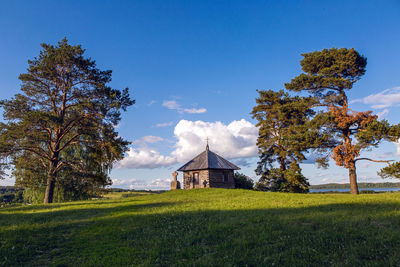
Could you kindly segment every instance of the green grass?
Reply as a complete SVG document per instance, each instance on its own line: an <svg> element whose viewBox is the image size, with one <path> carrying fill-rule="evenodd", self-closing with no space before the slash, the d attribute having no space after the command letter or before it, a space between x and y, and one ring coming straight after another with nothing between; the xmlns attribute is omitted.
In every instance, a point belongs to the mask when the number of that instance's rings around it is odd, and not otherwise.
<svg viewBox="0 0 400 267"><path fill-rule="evenodd" d="M102 200L45 205L24 206L0 209L0 265L7 266L130 266L134 265L153 266L189 265L204 266L252 266L256 265L273 266L326 266L400 266L400 193L389 193L353 196L340 194L291 194L258 192L242 190L200 189L196 190L182 190L160 194L135 194L119 198L114 193L113 198Z"/></svg>

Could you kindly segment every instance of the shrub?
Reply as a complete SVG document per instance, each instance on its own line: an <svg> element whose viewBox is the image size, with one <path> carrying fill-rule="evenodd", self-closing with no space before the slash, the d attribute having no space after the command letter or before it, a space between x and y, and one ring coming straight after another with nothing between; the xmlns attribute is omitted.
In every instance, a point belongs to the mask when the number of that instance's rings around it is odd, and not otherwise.
<svg viewBox="0 0 400 267"><path fill-rule="evenodd" d="M264 172L259 180L256 184L254 188L255 190L260 191L285 192L296 193L305 193L309 192L309 184L306 177L302 176L300 167L296 163L292 163L289 168L283 171L278 168L272 168Z"/></svg>
<svg viewBox="0 0 400 267"><path fill-rule="evenodd" d="M254 183L252 179L245 175L241 173L236 172L234 175L235 186L236 188L249 189L253 189Z"/></svg>

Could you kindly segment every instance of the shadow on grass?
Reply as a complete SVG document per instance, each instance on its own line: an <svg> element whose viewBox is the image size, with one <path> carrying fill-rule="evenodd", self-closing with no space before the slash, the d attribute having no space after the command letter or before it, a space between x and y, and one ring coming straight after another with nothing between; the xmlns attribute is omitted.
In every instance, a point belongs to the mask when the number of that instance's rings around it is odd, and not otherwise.
<svg viewBox="0 0 400 267"><path fill-rule="evenodd" d="M19 212L13 213L0 213L0 227L9 226L13 226L12 229L21 229L17 225L26 226L22 228L30 228L30 225L44 224L38 227L47 227L47 225L65 225L69 226L73 220L89 222L87 221L92 221L99 217L110 216L114 214L121 214L138 212L145 210L162 207L171 204L166 202L141 204L132 204L133 200L126 203L122 202L103 202L103 205L111 203L118 203L118 206L96 208L92 207L82 208L88 206L88 203L69 205L55 205L32 207L29 209L24 209L24 211L35 211L38 207L40 212L30 213L21 213L19 209L16 210ZM83 206L81 208L71 209L51 210L62 207L68 207L71 206ZM89 206L93 206L90 201ZM41 212L42 210L46 210L46 212Z"/></svg>
<svg viewBox="0 0 400 267"><path fill-rule="evenodd" d="M31 229L27 228L19 229L18 224L23 224L24 218L23 214L10 214L0 217L0 225L10 225L3 222L8 219L14 222L13 229L3 231L0 251L5 258L0 265L80 265L85 266L156 265L211 265L216 266L271 265L304 266L337 265L352 266L367 265L385 266L398 265L400 261L400 208L397 203L375 204L332 204L300 208L288 208L180 211L171 203L135 204L117 207L54 211L47 219L47 223ZM36 214L29 220L42 222L42 215ZM153 209L149 214L142 212Z"/></svg>
<svg viewBox="0 0 400 267"><path fill-rule="evenodd" d="M29 204L25 204L20 206L16 206L6 207L0 209L0 213L3 212L13 211L11 212L19 211L27 211L48 210L52 210L60 208L66 208L76 206L83 206L88 205L92 206L99 205L118 204L122 205L124 202L121 201L121 199L114 199L114 201L111 197L110 199L106 199L87 201L75 201L59 203L45 204L35 204L31 205ZM129 199L129 202L136 201L136 200Z"/></svg>

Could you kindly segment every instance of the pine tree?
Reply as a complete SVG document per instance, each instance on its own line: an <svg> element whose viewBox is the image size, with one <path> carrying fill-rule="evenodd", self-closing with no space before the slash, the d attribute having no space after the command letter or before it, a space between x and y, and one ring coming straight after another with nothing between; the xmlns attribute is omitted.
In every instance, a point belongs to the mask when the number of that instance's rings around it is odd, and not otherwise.
<svg viewBox="0 0 400 267"><path fill-rule="evenodd" d="M365 70L368 60L354 49L338 48L333 48L304 54L300 64L304 73L292 79L290 83L285 84L286 89L298 92L308 92L319 102L313 107L317 109L323 109L323 113L316 119L321 126L320 130L330 135L330 142L333 146L331 156L337 165L348 169L351 191L352 194L358 194L357 178L356 173L356 162L362 160L367 160L377 162L383 162L390 163L386 160L376 160L359 156L362 150L378 146L383 139L392 141L398 138L397 130L387 123L387 121L379 121L377 116L373 115L371 111L359 112L350 109L349 102L346 92L352 89L354 84L365 74Z"/></svg>
<svg viewBox="0 0 400 267"><path fill-rule="evenodd" d="M259 96L256 100L257 105L252 110L253 118L258 119L259 135L257 142L260 158L256 171L261 177L256 186L259 189L264 190L292 192L307 192L309 185L305 177L301 174L301 170L298 164L306 159L305 152L317 147L322 146L323 140L318 131L314 130L315 126L311 124L311 120L315 113L310 107L315 101L312 97L304 98L297 96L292 97L287 93L282 90L278 92L259 90ZM273 164L277 164L280 168L275 168Z"/></svg>
<svg viewBox="0 0 400 267"><path fill-rule="evenodd" d="M0 154L3 161L8 158L11 162L23 159L34 158L46 172L45 192L44 203L51 203L53 199L54 189L59 177L60 172L71 171L82 173L89 172L88 167L96 167L102 174L107 174L117 160L121 159L129 143L118 136L115 127L121 119L120 113L135 102L129 97L128 88L121 90L113 89L107 85L111 80L111 70L103 71L97 68L94 60L84 57L85 50L79 45L71 46L65 38L56 45L42 44L42 49L38 57L28 61L29 66L26 73L21 74L19 78L22 82L21 93L15 95L12 99L0 101L0 105L4 110L4 122L0 123ZM90 154L90 161L94 164L89 164L82 156Z"/></svg>

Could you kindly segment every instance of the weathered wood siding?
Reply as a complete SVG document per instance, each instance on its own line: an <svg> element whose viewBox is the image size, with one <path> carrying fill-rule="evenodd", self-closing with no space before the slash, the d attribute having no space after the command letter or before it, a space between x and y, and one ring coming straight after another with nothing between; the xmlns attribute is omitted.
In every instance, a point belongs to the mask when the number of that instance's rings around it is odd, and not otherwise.
<svg viewBox="0 0 400 267"><path fill-rule="evenodd" d="M206 187L219 188L235 188L234 179L234 174L233 170L214 170L187 171L183 173L183 188L185 189L202 188ZM199 184L193 184L195 173L199 173ZM204 181L206 181L206 185L204 187Z"/></svg>
<svg viewBox="0 0 400 267"><path fill-rule="evenodd" d="M235 188L234 178L234 174L233 170L209 170L210 174L209 180L210 182L210 187L215 188Z"/></svg>

